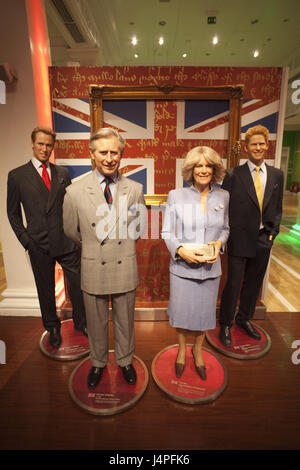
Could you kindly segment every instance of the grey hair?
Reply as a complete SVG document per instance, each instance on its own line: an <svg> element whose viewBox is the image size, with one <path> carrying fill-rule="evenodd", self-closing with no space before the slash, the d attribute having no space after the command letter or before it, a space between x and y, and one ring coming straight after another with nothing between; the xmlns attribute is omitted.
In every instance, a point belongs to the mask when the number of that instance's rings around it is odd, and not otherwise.
<svg viewBox="0 0 300 470"><path fill-rule="evenodd" d="M193 184L193 172L194 168L199 162L202 155L208 163L213 166L213 171L212 182L213 184L221 182L225 174L225 169L223 165L222 160L218 153L210 147L204 146L199 146L190 150L186 156L182 168L182 176L184 180L189 184Z"/></svg>
<svg viewBox="0 0 300 470"><path fill-rule="evenodd" d="M124 150L125 144L125 142L123 138L118 131L112 128L106 127L108 128L101 128L94 132L91 136L89 142L89 147L91 152L95 151L94 145L94 141L104 138L115 137L119 140L119 142L120 152L122 156Z"/></svg>

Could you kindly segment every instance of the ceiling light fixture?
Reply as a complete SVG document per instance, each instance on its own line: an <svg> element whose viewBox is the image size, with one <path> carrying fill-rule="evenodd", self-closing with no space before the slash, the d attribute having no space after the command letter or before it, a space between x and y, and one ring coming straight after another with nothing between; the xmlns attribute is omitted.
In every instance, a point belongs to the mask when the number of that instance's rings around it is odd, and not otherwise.
<svg viewBox="0 0 300 470"><path fill-rule="evenodd" d="M182 56L184 58L188 57L187 56L187 53L183 53Z"/></svg>
<svg viewBox="0 0 300 470"><path fill-rule="evenodd" d="M164 38L162 37L160 37L158 43L159 41L159 45L163 45L164 43Z"/></svg>
<svg viewBox="0 0 300 470"><path fill-rule="evenodd" d="M259 51L257 50L255 50L253 54L254 59L255 58L259 56Z"/></svg>
<svg viewBox="0 0 300 470"><path fill-rule="evenodd" d="M137 44L137 40L136 36L134 36L131 41L131 44L135 46Z"/></svg>
<svg viewBox="0 0 300 470"><path fill-rule="evenodd" d="M139 57L137 53L135 53L134 56L134 58L138 58Z"/></svg>
<svg viewBox="0 0 300 470"><path fill-rule="evenodd" d="M218 36L215 35L213 38L212 42L214 45L218 44Z"/></svg>

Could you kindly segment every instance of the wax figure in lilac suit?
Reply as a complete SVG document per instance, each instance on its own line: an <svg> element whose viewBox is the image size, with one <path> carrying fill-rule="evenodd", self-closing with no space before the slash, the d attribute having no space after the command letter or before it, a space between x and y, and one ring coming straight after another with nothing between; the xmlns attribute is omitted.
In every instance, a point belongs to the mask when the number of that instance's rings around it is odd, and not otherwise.
<svg viewBox="0 0 300 470"><path fill-rule="evenodd" d="M177 329L179 346L175 366L176 377L180 377L184 371L187 339L189 334L194 334L194 343L192 350L196 371L202 379L206 379L206 369L202 355L202 345L206 330L214 329L216 325L216 305L221 274L220 253L227 241L229 233L228 218L229 193L215 184L221 182L225 172L220 156L211 148L202 146L189 151L183 164L182 171L183 179L191 186L184 188L170 191L167 202L162 231L162 236L171 255L170 266L170 296L168 310L170 324ZM214 257L208 261L204 261L203 252L196 247L184 246L188 244L212 244L214 248Z"/></svg>

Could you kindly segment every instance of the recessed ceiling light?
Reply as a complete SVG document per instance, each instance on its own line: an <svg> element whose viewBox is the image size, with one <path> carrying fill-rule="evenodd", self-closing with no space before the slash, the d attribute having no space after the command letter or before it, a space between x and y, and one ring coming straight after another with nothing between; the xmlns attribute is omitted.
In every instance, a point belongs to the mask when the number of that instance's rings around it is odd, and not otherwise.
<svg viewBox="0 0 300 470"><path fill-rule="evenodd" d="M137 40L136 36L133 36L131 42L132 45L136 45L137 44Z"/></svg>
<svg viewBox="0 0 300 470"><path fill-rule="evenodd" d="M158 42L159 42L160 45L163 45L164 43L164 38L162 37L160 37Z"/></svg>
<svg viewBox="0 0 300 470"><path fill-rule="evenodd" d="M188 57L187 56L187 53L183 53L182 56L184 58Z"/></svg>
<svg viewBox="0 0 300 470"><path fill-rule="evenodd" d="M255 58L259 56L259 51L257 50L255 50L253 54L253 58L254 56Z"/></svg>
<svg viewBox="0 0 300 470"><path fill-rule="evenodd" d="M138 58L139 57L138 54L135 53L134 56L134 58Z"/></svg>
<svg viewBox="0 0 300 470"><path fill-rule="evenodd" d="M166 25L166 21L162 20L161 22L160 20L158 24L161 26L165 26Z"/></svg>
<svg viewBox="0 0 300 470"><path fill-rule="evenodd" d="M218 44L218 36L215 35L213 38L212 42L214 45Z"/></svg>

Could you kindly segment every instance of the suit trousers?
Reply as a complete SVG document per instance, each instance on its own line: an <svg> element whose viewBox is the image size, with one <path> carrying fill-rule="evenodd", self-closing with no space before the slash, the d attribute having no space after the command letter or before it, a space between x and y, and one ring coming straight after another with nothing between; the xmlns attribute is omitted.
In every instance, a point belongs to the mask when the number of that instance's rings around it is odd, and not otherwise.
<svg viewBox="0 0 300 470"><path fill-rule="evenodd" d="M268 264L272 245L272 241L268 240L268 234L262 229L259 233L257 244L256 257L251 257L228 256L228 272L227 281L222 294L220 309L220 324L226 326L231 326L235 315L239 295L240 293L240 300L238 312L235 319L239 322L243 322L252 318L255 312L256 304Z"/></svg>
<svg viewBox="0 0 300 470"><path fill-rule="evenodd" d="M109 295L94 295L83 291L83 295L86 309L87 325L89 341L91 362L93 367L103 367L108 363L109 343L109 331L108 327L109 315ZM123 367L131 363L134 352L134 320L135 298L136 290L118 294L111 294L112 316L114 331L115 360L119 366Z"/></svg>
<svg viewBox="0 0 300 470"><path fill-rule="evenodd" d="M36 284L44 328L49 331L53 327L60 327L60 320L57 316L56 311L55 284L55 267L56 261L61 265L68 284L68 290L72 306L72 316L75 327L79 329L86 325L85 310L82 293L80 285L80 258L77 252L71 252L54 258L37 247L28 251Z"/></svg>

